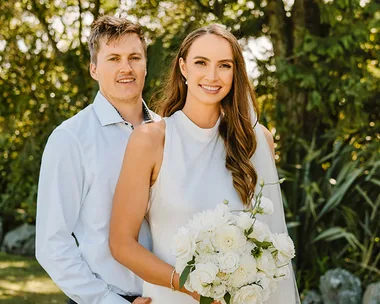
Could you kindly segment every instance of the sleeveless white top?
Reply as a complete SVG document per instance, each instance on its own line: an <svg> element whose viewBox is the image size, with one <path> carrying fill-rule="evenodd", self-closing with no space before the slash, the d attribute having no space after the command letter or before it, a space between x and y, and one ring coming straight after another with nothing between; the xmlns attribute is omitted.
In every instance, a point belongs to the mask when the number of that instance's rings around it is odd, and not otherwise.
<svg viewBox="0 0 380 304"><path fill-rule="evenodd" d="M180 227L184 226L194 214L206 209L212 209L227 199L232 210L243 209L243 205L233 185L232 176L225 166L225 152L224 143L218 132L219 120L212 129L202 129L192 122L182 111L178 111L170 117L165 119L166 124L163 157L161 168L155 184L151 188L151 192L147 216L151 228L153 243L153 253L168 264L175 266L175 257L172 253L172 239ZM259 124L256 124L255 131L258 145L252 160L260 181L261 177L267 182L276 182L278 178L273 158L264 134ZM188 295L163 287L144 282L143 296L152 297L152 304L197 304L195 300ZM260 219L267 223L273 232L282 233L287 231L285 221L279 186L265 186L263 194L274 202L275 212L271 215L264 216ZM276 304L274 303L291 304L299 303L297 291L292 274L291 279L282 281L277 292L265 303Z"/></svg>

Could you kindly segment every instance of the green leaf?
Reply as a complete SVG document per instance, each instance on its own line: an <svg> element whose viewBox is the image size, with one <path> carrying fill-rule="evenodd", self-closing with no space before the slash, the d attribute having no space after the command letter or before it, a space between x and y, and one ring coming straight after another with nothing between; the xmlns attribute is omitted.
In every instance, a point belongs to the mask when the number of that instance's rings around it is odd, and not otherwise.
<svg viewBox="0 0 380 304"><path fill-rule="evenodd" d="M179 284L179 285L181 289L184 285L187 279L187 278L191 272L194 267L193 265L188 265L188 267L187 265L181 274Z"/></svg>
<svg viewBox="0 0 380 304"><path fill-rule="evenodd" d="M214 300L212 298L201 296L200 300L200 304L211 304Z"/></svg>
<svg viewBox="0 0 380 304"><path fill-rule="evenodd" d="M321 219L322 216L329 211L330 211L340 204L341 200L345 197L344 196L356 179L361 175L364 170L364 168L360 168L362 169L357 169L352 172L347 176L345 181L341 184L339 188L336 188L336 189L318 216L318 219Z"/></svg>
<svg viewBox="0 0 380 304"><path fill-rule="evenodd" d="M229 304L231 299L231 295L227 292L224 296L224 301L225 299L226 304Z"/></svg>

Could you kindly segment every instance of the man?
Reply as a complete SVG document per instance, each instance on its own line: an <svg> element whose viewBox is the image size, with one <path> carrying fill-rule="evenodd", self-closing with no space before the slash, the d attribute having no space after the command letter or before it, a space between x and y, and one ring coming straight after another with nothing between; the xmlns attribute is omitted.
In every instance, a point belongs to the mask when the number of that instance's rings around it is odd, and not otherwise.
<svg viewBox="0 0 380 304"><path fill-rule="evenodd" d="M37 205L37 217L36 256L39 262L55 282L71 299L68 303L91 304L123 304L127 303L144 304L150 303L152 299L137 297L142 292L142 280L112 258L108 243L109 225L113 196L121 167L126 145L134 126L160 119L149 110L142 99L142 94L146 73L146 43L140 26L122 18L103 16L93 22L89 42L91 56L90 71L92 77L98 81L100 90L93 103L73 117L64 122L54 130L49 139L42 158ZM139 240L147 248L151 248L151 238L148 225L145 221L141 228Z"/></svg>

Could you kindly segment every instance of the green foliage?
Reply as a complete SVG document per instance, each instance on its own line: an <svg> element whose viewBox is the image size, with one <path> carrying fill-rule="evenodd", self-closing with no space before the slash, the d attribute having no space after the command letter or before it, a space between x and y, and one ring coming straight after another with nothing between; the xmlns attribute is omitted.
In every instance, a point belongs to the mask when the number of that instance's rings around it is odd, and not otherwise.
<svg viewBox="0 0 380 304"><path fill-rule="evenodd" d="M268 39L273 47L265 56L256 62L260 76L254 81L262 113L261 121L274 132L277 148L277 159L281 175L287 176L287 182L282 185L288 225L297 249L296 269L300 290L316 288L320 275L330 268L341 266L358 274L365 284L379 279L380 242L378 223L380 198L378 192L380 183L379 170L379 115L378 90L380 86L379 51L380 5L376 0L358 1L335 0L331 1L315 1L295 0L291 6L280 1L201 1L139 1L131 8L122 0L60 1L58 6L43 0L0 1L0 129L0 216L5 218L5 231L23 221L31 222L35 220L36 194L40 159L47 138L55 126L90 103L98 87L88 74L89 57L85 43L91 21L101 13L116 13L138 19L145 29L150 43L148 50L149 61L144 97L148 102L161 84L170 63L184 36L193 29L213 22L222 23L241 39L242 46L247 46L252 39L260 37Z"/></svg>

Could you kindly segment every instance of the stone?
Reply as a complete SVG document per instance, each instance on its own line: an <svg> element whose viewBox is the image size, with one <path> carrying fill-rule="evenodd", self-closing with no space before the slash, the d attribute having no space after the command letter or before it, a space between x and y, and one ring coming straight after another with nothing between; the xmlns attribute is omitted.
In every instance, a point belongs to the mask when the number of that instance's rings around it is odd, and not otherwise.
<svg viewBox="0 0 380 304"><path fill-rule="evenodd" d="M324 304L361 304L361 299L362 291L360 279L348 271L340 268L336 268L328 271L320 278L319 288L321 292L323 301Z"/></svg>
<svg viewBox="0 0 380 304"><path fill-rule="evenodd" d="M323 304L321 295L316 291L314 290L311 290L307 291L302 301L302 304Z"/></svg>
<svg viewBox="0 0 380 304"><path fill-rule="evenodd" d="M35 236L36 232L35 226L27 224L23 224L17 228L5 234L1 250L2 251L12 254L18 254L23 255L34 256L34 248Z"/></svg>
<svg viewBox="0 0 380 304"><path fill-rule="evenodd" d="M368 286L365 291L362 304L380 304L380 280L379 282L373 283Z"/></svg>

